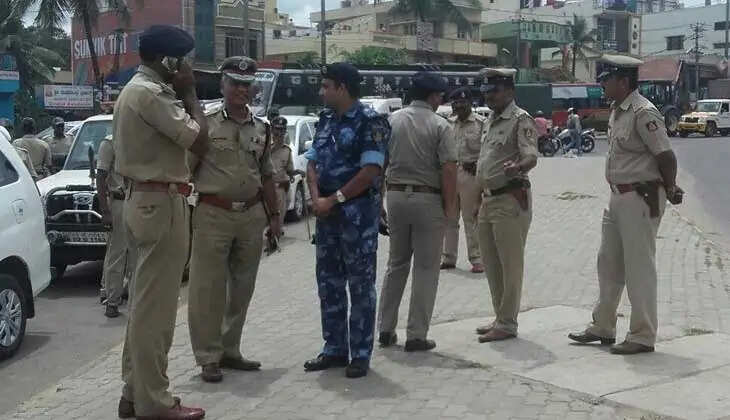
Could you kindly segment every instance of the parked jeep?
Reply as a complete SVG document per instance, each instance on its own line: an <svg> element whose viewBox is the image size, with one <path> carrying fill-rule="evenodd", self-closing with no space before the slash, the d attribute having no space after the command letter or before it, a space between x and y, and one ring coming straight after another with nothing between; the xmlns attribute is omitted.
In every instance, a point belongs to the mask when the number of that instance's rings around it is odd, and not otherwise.
<svg viewBox="0 0 730 420"><path fill-rule="evenodd" d="M712 137L719 133L726 135L730 134L730 100L726 99L714 99L712 100L701 100L697 102L696 110L688 114L683 115L678 124L678 132L681 137L686 137L691 133L701 133L708 137Z"/></svg>
<svg viewBox="0 0 730 420"><path fill-rule="evenodd" d="M89 118L82 123L62 170L55 174L39 181L37 185L42 197L46 213L46 228L51 250L51 265L55 268L56 276L60 278L67 266L86 261L104 260L107 238L107 233L104 227L96 191L94 167L89 160L96 155L100 142L108 135L112 133L112 115L97 115Z"/></svg>

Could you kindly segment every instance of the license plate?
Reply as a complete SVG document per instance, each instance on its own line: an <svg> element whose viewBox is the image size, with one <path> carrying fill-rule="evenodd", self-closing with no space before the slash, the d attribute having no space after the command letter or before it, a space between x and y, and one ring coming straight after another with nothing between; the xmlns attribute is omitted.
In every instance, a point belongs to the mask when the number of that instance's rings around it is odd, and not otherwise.
<svg viewBox="0 0 730 420"><path fill-rule="evenodd" d="M106 243L108 234L107 232L63 232L63 235L66 242L89 243Z"/></svg>

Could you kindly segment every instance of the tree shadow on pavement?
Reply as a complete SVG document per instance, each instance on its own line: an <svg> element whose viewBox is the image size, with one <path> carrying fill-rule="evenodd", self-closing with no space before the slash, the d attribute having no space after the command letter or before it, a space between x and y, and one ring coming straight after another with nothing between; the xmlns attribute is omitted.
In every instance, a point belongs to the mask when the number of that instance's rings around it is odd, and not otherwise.
<svg viewBox="0 0 730 420"><path fill-rule="evenodd" d="M368 375L362 378L352 379L346 378L342 369L334 369L322 372L318 377L317 381L322 389L335 392L344 399L351 400L363 400L393 398L406 394L406 390L402 386L379 374L376 370L371 367Z"/></svg>

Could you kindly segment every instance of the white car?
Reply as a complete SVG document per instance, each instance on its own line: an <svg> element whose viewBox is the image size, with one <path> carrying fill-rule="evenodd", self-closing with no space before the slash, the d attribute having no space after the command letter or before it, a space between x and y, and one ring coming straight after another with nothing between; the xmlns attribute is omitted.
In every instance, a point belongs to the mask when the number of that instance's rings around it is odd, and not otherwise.
<svg viewBox="0 0 730 420"><path fill-rule="evenodd" d="M370 106L377 112L382 115L389 115L398 110L403 108L402 98L393 98L371 97L364 97L359 100L363 103Z"/></svg>
<svg viewBox="0 0 730 420"><path fill-rule="evenodd" d="M311 146L316 130L315 125L318 121L318 117L308 116L298 116L286 115L282 117L287 118L287 131L290 145L292 148L292 155L294 170L306 173L307 169L307 161L303 155ZM293 220L299 220L304 216L305 208L309 199L309 192L303 177L300 175L296 175L289 190L289 194L287 206L287 216Z"/></svg>
<svg viewBox="0 0 730 420"><path fill-rule="evenodd" d="M10 134L0 126L0 236L2 240L0 244L0 361L10 357L19 349L25 334L26 320L35 316L34 298L50 284L51 278L49 243L45 236L44 213L39 193L31 176L14 147L10 143Z"/></svg>

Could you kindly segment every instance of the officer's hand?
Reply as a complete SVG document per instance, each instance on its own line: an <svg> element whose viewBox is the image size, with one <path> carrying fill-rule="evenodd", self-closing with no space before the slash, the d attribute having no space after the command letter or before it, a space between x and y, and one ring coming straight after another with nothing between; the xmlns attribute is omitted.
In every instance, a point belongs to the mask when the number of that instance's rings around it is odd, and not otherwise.
<svg viewBox="0 0 730 420"><path fill-rule="evenodd" d="M479 215L480 210L482 205L482 201L481 194L476 204L473 214L474 220L477 220Z"/></svg>
<svg viewBox="0 0 730 420"><path fill-rule="evenodd" d="M269 225L269 234L276 238L282 237L281 236L281 234L282 228L280 220L278 216L276 216L271 218Z"/></svg>
<svg viewBox="0 0 730 420"><path fill-rule="evenodd" d="M334 200L330 197L325 198L319 198L313 202L313 206L316 217L323 217L327 216L334 205Z"/></svg>
<svg viewBox="0 0 730 420"><path fill-rule="evenodd" d="M513 177L519 174L520 173L520 169L519 165L515 162L510 160L504 163L504 167L503 167L505 175L509 177Z"/></svg>
<svg viewBox="0 0 730 420"><path fill-rule="evenodd" d="M684 191L680 187L676 185L667 189L666 193L667 199L671 204L676 205L681 204L683 200Z"/></svg>
<svg viewBox="0 0 730 420"><path fill-rule="evenodd" d="M112 221L112 217L111 213L107 210L106 211L102 211L102 223L105 227L112 228L113 226Z"/></svg>
<svg viewBox="0 0 730 420"><path fill-rule="evenodd" d="M188 61L183 60L178 71L174 75L172 80L172 84L175 91L178 95L182 97L185 93L189 93L190 91L194 90L195 86L195 79L193 73L192 67L186 62Z"/></svg>

